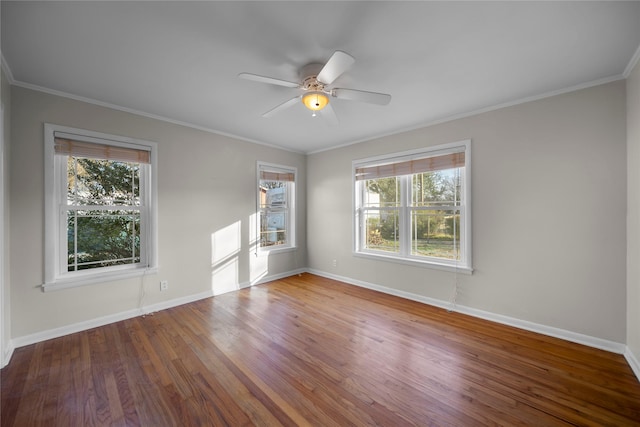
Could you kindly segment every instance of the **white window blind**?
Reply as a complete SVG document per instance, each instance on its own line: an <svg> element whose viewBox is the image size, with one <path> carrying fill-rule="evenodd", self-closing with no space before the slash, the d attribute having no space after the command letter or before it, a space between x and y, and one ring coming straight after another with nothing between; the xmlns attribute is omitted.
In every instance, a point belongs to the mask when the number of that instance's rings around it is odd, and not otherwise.
<svg viewBox="0 0 640 427"><path fill-rule="evenodd" d="M149 164L151 160L149 150L96 143L83 141L59 136L56 134L54 140L54 150L55 154L79 157L84 158L91 158L127 162L131 162Z"/></svg>
<svg viewBox="0 0 640 427"><path fill-rule="evenodd" d="M406 175L436 171L462 167L465 165L465 152L456 152L437 156L406 160L402 160L389 163L358 167L355 170L355 174L356 180L372 179Z"/></svg>
<svg viewBox="0 0 640 427"><path fill-rule="evenodd" d="M295 177L294 173L290 172L269 170L261 169L260 171L260 175L259 179L269 181L276 181L291 182L295 181Z"/></svg>

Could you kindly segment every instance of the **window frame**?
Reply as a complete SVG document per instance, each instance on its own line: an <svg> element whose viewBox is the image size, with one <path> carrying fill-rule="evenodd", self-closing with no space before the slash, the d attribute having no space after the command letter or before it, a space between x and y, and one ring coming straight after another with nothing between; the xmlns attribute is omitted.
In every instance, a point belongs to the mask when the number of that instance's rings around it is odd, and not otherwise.
<svg viewBox="0 0 640 427"><path fill-rule="evenodd" d="M260 161L256 164L256 241L255 243L258 253L265 253L281 251L290 251L296 249L296 216L297 168L293 167ZM261 171L266 171L287 174L293 174L293 179L287 187L286 193L287 199L285 214L286 222L285 227L287 239L287 243L281 245L261 246L261 214L263 209L261 205Z"/></svg>
<svg viewBox="0 0 640 427"><path fill-rule="evenodd" d="M371 157L352 161L352 222L353 252L354 256L378 260L382 260L423 267L469 274L473 273L472 260L472 238L471 189L471 140L460 141L412 150ZM358 168L397 163L418 159L450 154L464 151L464 172L461 177L461 182L463 186L459 209L460 215L460 260L448 260L444 258L411 255L411 213L421 209L412 206L412 177L416 174L396 175L400 178L399 193L400 204L397 209L399 217L399 233L398 252L389 252L364 248L364 232L366 221L363 216L363 191L361 190L364 180L358 180L356 174ZM454 206L440 208L447 210L457 210Z"/></svg>
<svg viewBox="0 0 640 427"><path fill-rule="evenodd" d="M141 276L158 272L157 244L157 144L153 142L53 124L45 123L44 127L45 205L45 244L44 251L45 263L43 291L57 290ZM127 264L94 268L76 271L67 272L67 259L66 216L68 209L61 207L67 193L67 162L68 156L56 154L54 148L56 134L67 136L79 141L150 151L150 163L140 167L141 233L140 248L141 258L139 263Z"/></svg>

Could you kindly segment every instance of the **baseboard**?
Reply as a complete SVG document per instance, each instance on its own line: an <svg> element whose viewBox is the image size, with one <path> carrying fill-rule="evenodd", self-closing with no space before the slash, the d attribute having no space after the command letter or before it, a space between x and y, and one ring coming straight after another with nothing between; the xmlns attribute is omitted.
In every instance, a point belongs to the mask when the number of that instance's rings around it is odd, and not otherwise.
<svg viewBox="0 0 640 427"><path fill-rule="evenodd" d="M283 278L301 274L310 271L304 267L299 269L293 270L287 272L271 275L264 276L250 283L247 283L246 286L240 286L245 287L266 283L271 281L278 280Z"/></svg>
<svg viewBox="0 0 640 427"><path fill-rule="evenodd" d="M636 356L631 351L627 345L624 355L632 370L639 381L640 381L640 362Z"/></svg>
<svg viewBox="0 0 640 427"><path fill-rule="evenodd" d="M1 363L2 361L0 368L4 368L9 362L10 361L12 356L15 349L13 344L11 341L7 344L7 348L4 350L4 354L2 354L2 358Z"/></svg>
<svg viewBox="0 0 640 427"><path fill-rule="evenodd" d="M141 309L140 315L144 315L154 313L163 310L175 307L193 302L214 296L212 291L206 291L200 293L178 298L146 306Z"/></svg>
<svg viewBox="0 0 640 427"><path fill-rule="evenodd" d="M290 276L307 272L346 283L438 307L530 331L624 355L636 376L640 379L640 364L634 354L623 344L514 318L459 305L452 306L449 302L402 291L371 283L314 269L299 269L291 271L262 277L254 281L239 284L238 288L245 288ZM109 324L139 316L178 306L214 296L211 290L174 299L98 318L15 338L9 341L8 346L3 355L2 368L8 364L15 349L24 346Z"/></svg>
<svg viewBox="0 0 640 427"><path fill-rule="evenodd" d="M537 333L592 347L619 354L626 354L626 345L619 343L540 324L489 312L457 304L454 306L450 302L427 297L386 287L379 285L313 269L306 270L310 273L340 281L349 284L369 289L419 302L502 324Z"/></svg>
<svg viewBox="0 0 640 427"><path fill-rule="evenodd" d="M169 300L154 304L101 317L35 333L15 338L10 341L9 347L11 351L9 355L4 357L4 367L9 361L14 349L59 337L128 319L156 312L214 296L213 290L203 292ZM234 289L230 291L249 287L270 281L294 275L300 274L307 271L306 269L299 269L291 271L272 275L264 276L251 282L245 282L241 283Z"/></svg>
<svg viewBox="0 0 640 427"><path fill-rule="evenodd" d="M47 330L15 338L12 341L14 347L17 348L55 338L86 330L139 316L145 314L144 309L134 309L114 314L76 323L61 327Z"/></svg>

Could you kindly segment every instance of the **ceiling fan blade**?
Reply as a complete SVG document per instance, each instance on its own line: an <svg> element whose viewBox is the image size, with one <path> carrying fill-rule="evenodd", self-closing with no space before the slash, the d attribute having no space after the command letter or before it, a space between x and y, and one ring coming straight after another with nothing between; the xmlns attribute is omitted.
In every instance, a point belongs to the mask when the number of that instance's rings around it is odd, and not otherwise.
<svg viewBox="0 0 640 427"><path fill-rule="evenodd" d="M281 111L286 109L292 106L298 102L299 102L300 98L300 96L298 96L288 100L281 104L266 112L262 115L262 117L267 118L269 118Z"/></svg>
<svg viewBox="0 0 640 427"><path fill-rule="evenodd" d="M244 79L264 83L276 85L293 88L297 88L300 86L299 83L296 83L274 78L248 73L240 73L237 77Z"/></svg>
<svg viewBox="0 0 640 427"><path fill-rule="evenodd" d="M355 61L353 57L346 53L341 51L335 51L334 53L321 70L317 77L318 81L326 85L330 84L348 69L350 68Z"/></svg>
<svg viewBox="0 0 640 427"><path fill-rule="evenodd" d="M327 104L321 111L320 109L320 113L327 122L331 125L338 125L339 121L335 113L335 111L332 107L331 104Z"/></svg>
<svg viewBox="0 0 640 427"><path fill-rule="evenodd" d="M369 103L381 105L387 105L391 99L391 95L382 93L371 92L351 89L336 88L331 91L331 95L339 99L352 100Z"/></svg>

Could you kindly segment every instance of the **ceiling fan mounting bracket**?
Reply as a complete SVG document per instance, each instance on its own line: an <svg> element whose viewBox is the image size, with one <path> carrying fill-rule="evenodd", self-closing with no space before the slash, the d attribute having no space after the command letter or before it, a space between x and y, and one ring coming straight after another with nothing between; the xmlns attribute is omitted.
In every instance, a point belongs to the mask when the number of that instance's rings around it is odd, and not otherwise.
<svg viewBox="0 0 640 427"><path fill-rule="evenodd" d="M300 74L302 81L300 88L306 91L317 91L324 92L324 84L317 80L317 76L322 69L324 65L316 63L312 63L303 67Z"/></svg>
<svg viewBox="0 0 640 427"><path fill-rule="evenodd" d="M301 85L301 88L306 91L308 91L325 92L324 88L324 84L318 81L316 75L312 75L305 78L304 79Z"/></svg>

